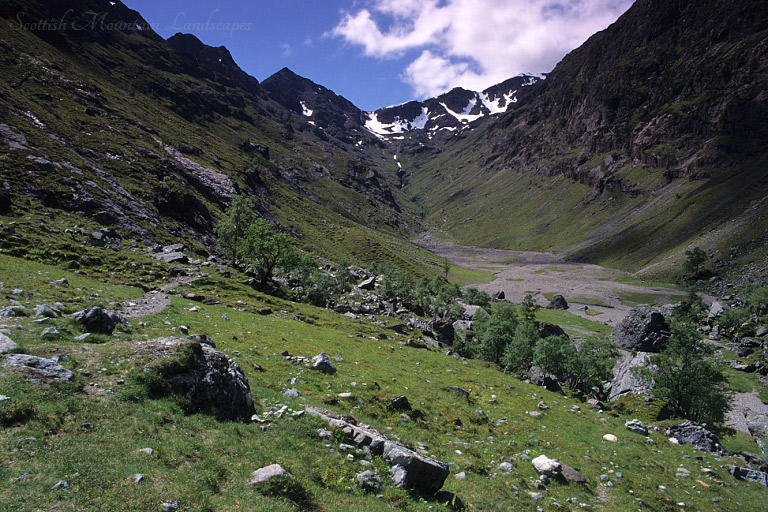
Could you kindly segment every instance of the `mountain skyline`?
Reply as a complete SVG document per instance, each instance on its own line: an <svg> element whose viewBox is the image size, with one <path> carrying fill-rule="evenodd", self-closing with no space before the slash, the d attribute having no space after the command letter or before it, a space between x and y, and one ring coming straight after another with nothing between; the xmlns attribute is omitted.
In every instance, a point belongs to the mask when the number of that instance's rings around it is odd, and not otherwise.
<svg viewBox="0 0 768 512"><path fill-rule="evenodd" d="M572 0L565 2L513 2L490 0L469 3L463 0L416 2L409 0L338 0L317 4L292 1L254 6L253 2L234 0L213 7L203 2L149 2L145 0L131 0L125 4L140 13L157 33L166 39L179 32L193 34L209 46L226 46L241 69L262 81L284 67L328 87L367 111L439 95L457 87L480 91L522 73L547 73L564 56L594 33L608 26L631 5L632 0ZM489 19L493 19L493 30L488 30Z"/></svg>

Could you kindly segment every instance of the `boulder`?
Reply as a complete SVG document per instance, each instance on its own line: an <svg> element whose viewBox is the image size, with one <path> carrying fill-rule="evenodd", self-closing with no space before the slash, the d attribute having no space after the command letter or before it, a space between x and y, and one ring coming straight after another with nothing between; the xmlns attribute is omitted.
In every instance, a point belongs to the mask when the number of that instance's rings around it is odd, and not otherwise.
<svg viewBox="0 0 768 512"><path fill-rule="evenodd" d="M471 331L474 322L463 320L458 320L452 323L455 335L459 337L462 342L466 342L467 338L470 333L467 331Z"/></svg>
<svg viewBox="0 0 768 512"><path fill-rule="evenodd" d="M763 486L768 488L768 474L762 472L736 466L730 466L729 468L731 475L740 480L758 483Z"/></svg>
<svg viewBox="0 0 768 512"><path fill-rule="evenodd" d="M63 381L71 381L74 377L74 373L66 368L59 365L53 360L22 354L7 354L3 356L2 365L9 367L16 368L34 375L35 377Z"/></svg>
<svg viewBox="0 0 768 512"><path fill-rule="evenodd" d="M494 301L504 301L505 299L505 293L502 289L498 291L493 293L491 296Z"/></svg>
<svg viewBox="0 0 768 512"><path fill-rule="evenodd" d="M537 327L539 335L542 339L547 338L551 336L567 336L566 332L559 325L543 322L537 322Z"/></svg>
<svg viewBox="0 0 768 512"><path fill-rule="evenodd" d="M746 424L751 435L755 438L768 438L768 414L751 409L747 409L745 416Z"/></svg>
<svg viewBox="0 0 768 512"><path fill-rule="evenodd" d="M383 487L379 476L372 471L367 470L356 475L356 479L358 486L362 489L366 491L373 491L382 489Z"/></svg>
<svg viewBox="0 0 768 512"><path fill-rule="evenodd" d="M555 294L549 304L545 307L548 309L565 310L569 309L569 306L565 298L559 294Z"/></svg>
<svg viewBox="0 0 768 512"><path fill-rule="evenodd" d="M85 328L88 332L110 334L114 331L115 327L119 324L127 324L126 320L116 311L106 311L99 307L92 307L73 314L72 318L82 323Z"/></svg>
<svg viewBox="0 0 768 512"><path fill-rule="evenodd" d="M561 474L564 479L569 482L574 483L586 483L586 478L582 474L573 468L561 462Z"/></svg>
<svg viewBox="0 0 768 512"><path fill-rule="evenodd" d="M211 411L221 420L249 420L255 411L247 378L238 364L209 345L193 341L183 343L178 339L178 349L191 351L180 364L168 365L167 370L160 372L170 391L188 398L188 409L192 411Z"/></svg>
<svg viewBox="0 0 768 512"><path fill-rule="evenodd" d="M0 333L0 354L2 354L16 350L18 346L15 342L4 334Z"/></svg>
<svg viewBox="0 0 768 512"><path fill-rule="evenodd" d="M452 322L441 320L433 320L429 322L429 328L434 337L439 341L448 344L453 344L455 333Z"/></svg>
<svg viewBox="0 0 768 512"><path fill-rule="evenodd" d="M667 435L676 439L681 444L690 444L697 448L697 449L720 455L724 455L728 453L722 446L716 436L701 426L693 422L688 421L679 425L671 427L666 431Z"/></svg>
<svg viewBox="0 0 768 512"><path fill-rule="evenodd" d="M728 308L725 304L717 300L714 300L711 305L707 315L707 320L711 321L717 318L722 315L724 311Z"/></svg>
<svg viewBox="0 0 768 512"><path fill-rule="evenodd" d="M409 401L406 396L399 396L391 399L391 405L392 409L397 410L411 410L411 405Z"/></svg>
<svg viewBox="0 0 768 512"><path fill-rule="evenodd" d="M645 383L632 370L632 368L645 366L651 354L645 352L633 353L626 351L621 351L621 356L613 368L613 373L614 377L606 389L609 401L615 400L625 393L638 393L649 390L649 386Z"/></svg>
<svg viewBox="0 0 768 512"><path fill-rule="evenodd" d="M46 339L56 339L60 337L65 334L72 334L66 327L60 326L51 326L53 327L48 327L43 330L41 334L41 338L45 340Z"/></svg>
<svg viewBox="0 0 768 512"><path fill-rule="evenodd" d="M61 312L57 309L51 306L46 304L42 304L37 306L34 310L34 315L37 316L42 317L57 318L61 316Z"/></svg>
<svg viewBox="0 0 768 512"><path fill-rule="evenodd" d="M327 374L333 374L337 371L336 368L325 353L321 353L312 358L312 367L315 369Z"/></svg>
<svg viewBox="0 0 768 512"><path fill-rule="evenodd" d="M389 441L384 443L383 459L392 466L392 483L397 487L416 490L427 495L434 495L441 488L449 473L449 468L447 464L417 453L395 442Z"/></svg>
<svg viewBox="0 0 768 512"><path fill-rule="evenodd" d="M462 319L465 320L470 321L474 320L476 315L480 315L482 317L490 317L489 313L483 308L477 305L464 305L462 313Z"/></svg>
<svg viewBox="0 0 768 512"><path fill-rule="evenodd" d="M29 310L23 306L19 305L13 305L4 308L0 308L0 317L14 317L29 316Z"/></svg>
<svg viewBox="0 0 768 512"><path fill-rule="evenodd" d="M546 372L540 366L532 366L528 372L528 377L531 383L543 387L548 390L556 393L563 394L560 384L554 376Z"/></svg>
<svg viewBox="0 0 768 512"><path fill-rule="evenodd" d="M153 254L155 258L165 263L171 264L172 263L187 264L189 261L188 257L184 254L180 252L160 252L162 253Z"/></svg>
<svg viewBox="0 0 768 512"><path fill-rule="evenodd" d="M629 430L638 433L642 435L648 435L648 427L644 423L637 419L633 419L625 422L625 427Z"/></svg>
<svg viewBox="0 0 768 512"><path fill-rule="evenodd" d="M248 483L254 485L266 482L274 478L281 477L293 478L291 474L278 464L273 464L268 466L260 468L252 473Z"/></svg>
<svg viewBox="0 0 768 512"><path fill-rule="evenodd" d="M371 277L362 281L357 287L363 290L371 291L375 289L376 279L375 275Z"/></svg>
<svg viewBox="0 0 768 512"><path fill-rule="evenodd" d="M558 460L549 458L545 455L541 455L530 461L538 473L550 477L557 477L561 475L562 471L562 465Z"/></svg>
<svg viewBox="0 0 768 512"><path fill-rule="evenodd" d="M613 343L619 347L631 350L646 352L660 352L663 347L669 339L670 331L669 325L663 314L648 305L641 305L631 310L622 321L622 322L613 329L612 336Z"/></svg>

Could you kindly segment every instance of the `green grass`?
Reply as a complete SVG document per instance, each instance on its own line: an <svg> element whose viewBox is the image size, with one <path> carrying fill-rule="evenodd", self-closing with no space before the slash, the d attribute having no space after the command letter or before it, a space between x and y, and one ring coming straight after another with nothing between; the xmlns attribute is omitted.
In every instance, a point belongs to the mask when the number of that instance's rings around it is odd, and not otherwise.
<svg viewBox="0 0 768 512"><path fill-rule="evenodd" d="M185 510L240 510L245 506L261 510L390 510L392 506L422 512L438 505L387 485L383 500L354 490L352 478L363 466L343 462L343 455L325 448L314 432L322 425L310 418L276 420L265 432L256 424L221 423L206 415L184 413L181 404L170 397L152 399L137 392L132 376L156 359L138 343L144 340L177 334L176 325L186 324L192 333L205 333L240 364L249 379L258 413L282 403L297 411L305 404L319 405L356 418L411 446L423 442L431 456L457 465L451 472L466 471L466 480L448 479L444 488L457 494L475 510L534 510L527 494L537 476L528 459L514 455L528 450L531 458L543 453L575 466L588 478L585 486L550 483L544 495L561 503L569 497L606 510L627 510L640 497L651 509L666 509L680 500L705 510L713 497L723 496L722 510L737 510L736 502L759 508L762 491L731 479L713 457L686 447L669 446L663 436L652 432L653 446L623 428L624 418L597 413L583 406L579 414L569 410L578 402L521 382L482 361L462 361L435 351L412 349L399 344L407 338L324 310L243 291L237 279L213 274L197 290L212 299L210 304L175 298L166 310L96 346L63 340L51 343L40 342L31 318L18 319L27 329L13 333L31 354L44 355L67 352L73 360L65 364L79 374L75 383L63 385L31 385L6 370L0 370L0 386L12 400L0 403L0 459L0 476L5 482L27 473L27 480L0 488L0 496L7 510L47 509L54 505L61 510L152 510L165 500L178 500ZM251 471L277 461L299 478L292 488L255 489L245 482ZM682 465L697 473L699 465L713 467L716 479L727 481L729 486L702 489L702 494L688 495L689 483L674 480L673 469ZM328 376L288 362L278 354L284 350L309 357L321 351L341 355L336 375ZM539 310L537 318L564 326L571 333L607 334L611 328L562 311ZM389 399L404 393L420 414L401 426L399 414L386 408ZM614 481L614 488L605 488L598 477L609 467L625 475ZM452 384L472 391L470 404L445 389ZM502 455L512 459L514 471L508 476L495 469ZM542 399L551 407L539 419L527 415ZM281 394L288 386L300 389L300 399L286 399ZM72 489L53 492L50 488L59 479L67 479ZM601 440L604 433L617 433L621 443L612 445ZM251 311L269 303L274 315L255 315ZM131 481L133 473L143 473L147 479L137 487ZM18 264L14 269L44 269L36 263ZM3 282L11 282L14 276L3 267L0 273ZM475 410L481 407L490 417L489 423L479 418ZM146 446L156 450L151 457L135 451ZM373 461L386 483L386 465ZM353 392L354 399L338 399L340 392ZM660 483L669 488L663 496L655 489ZM451 441L469 442L469 450ZM99 394L92 391L109 388L114 392ZM35 450L35 457L16 450ZM266 371L256 373L254 362ZM56 289L46 299L56 299Z"/></svg>
<svg viewBox="0 0 768 512"><path fill-rule="evenodd" d="M634 306L642 304L654 305L659 306L680 301L684 297L681 295L673 295L665 293L635 292L621 290L616 292L618 297L625 305Z"/></svg>

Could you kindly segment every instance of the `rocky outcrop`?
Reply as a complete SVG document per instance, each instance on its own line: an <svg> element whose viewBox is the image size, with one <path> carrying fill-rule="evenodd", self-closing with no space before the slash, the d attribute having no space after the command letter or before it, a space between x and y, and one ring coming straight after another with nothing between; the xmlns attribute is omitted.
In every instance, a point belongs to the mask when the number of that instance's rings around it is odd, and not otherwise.
<svg viewBox="0 0 768 512"><path fill-rule="evenodd" d="M255 411L247 378L238 364L209 344L194 340L169 339L165 345L175 346L175 353L166 360L174 362L166 365L160 364L158 370L170 391L185 397L188 401L186 407L191 411L212 412L220 420L249 420Z"/></svg>
<svg viewBox="0 0 768 512"><path fill-rule="evenodd" d="M651 354L643 352L633 353L626 351L621 351L621 356L613 368L613 378L610 383L606 388L609 402L627 393L639 393L649 390L649 385L642 380L632 369L641 367L646 365Z"/></svg>
<svg viewBox="0 0 768 512"><path fill-rule="evenodd" d="M631 350L647 352L660 352L670 337L670 327L665 317L653 307L646 305L641 305L631 310L622 321L612 332L612 342L619 347Z"/></svg>
<svg viewBox="0 0 768 512"><path fill-rule="evenodd" d="M555 477L560 476L562 469L562 465L558 460L549 458L545 455L540 455L532 460L531 463L539 474L548 476L549 477Z"/></svg>
<svg viewBox="0 0 768 512"><path fill-rule="evenodd" d="M729 471L731 475L740 480L757 483L765 487L768 487L768 475L767 473L736 466L730 466Z"/></svg>
<svg viewBox="0 0 768 512"><path fill-rule="evenodd" d="M74 373L66 368L58 364L53 360L22 354L8 354L1 357L3 366L14 368L32 377L46 379L65 381L71 381L74 377Z"/></svg>
<svg viewBox="0 0 768 512"><path fill-rule="evenodd" d="M449 473L448 465L425 455L421 455L365 425L361 425L334 417L329 412L313 407L306 407L306 413L318 417L327 422L330 426L339 430L345 435L347 441L359 447L368 447L372 455L380 455L391 467L391 475L393 484L398 487L416 490L424 494L433 495L440 490Z"/></svg>
<svg viewBox="0 0 768 512"><path fill-rule="evenodd" d="M14 341L4 334L0 333L0 354L11 352L17 349L18 345Z"/></svg>
<svg viewBox="0 0 768 512"><path fill-rule="evenodd" d="M328 356L324 353L321 353L312 358L312 367L317 370L327 374L333 374L337 372L336 368L333 364Z"/></svg>
<svg viewBox="0 0 768 512"><path fill-rule="evenodd" d="M697 448L697 449L720 455L724 455L728 453L719 442L718 438L712 433L701 426L693 422L688 421L679 425L671 427L666 432L668 436L673 437L681 444L690 444Z"/></svg>
<svg viewBox="0 0 768 512"><path fill-rule="evenodd" d="M106 311L99 307L92 307L73 314L72 318L81 323L88 332L108 334L112 334L118 324L129 325L119 312L115 311Z"/></svg>

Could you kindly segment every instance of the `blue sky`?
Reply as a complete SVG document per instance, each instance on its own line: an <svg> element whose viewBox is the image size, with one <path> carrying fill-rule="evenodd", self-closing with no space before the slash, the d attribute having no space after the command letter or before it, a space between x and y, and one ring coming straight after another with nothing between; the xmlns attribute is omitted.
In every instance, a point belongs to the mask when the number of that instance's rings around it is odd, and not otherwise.
<svg viewBox="0 0 768 512"><path fill-rule="evenodd" d="M457 86L480 90L522 72L547 73L569 51L612 22L629 7L633 0L252 0L229 0L212 3L196 0L124 0L127 6L137 10L164 39L178 32L193 33L207 45L227 47L240 67L261 81L285 66L345 97L362 109L372 110L388 105L435 95Z"/></svg>

